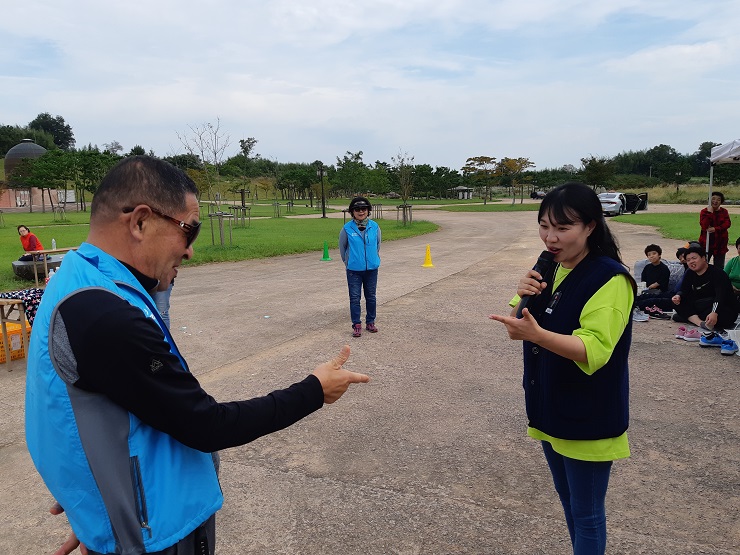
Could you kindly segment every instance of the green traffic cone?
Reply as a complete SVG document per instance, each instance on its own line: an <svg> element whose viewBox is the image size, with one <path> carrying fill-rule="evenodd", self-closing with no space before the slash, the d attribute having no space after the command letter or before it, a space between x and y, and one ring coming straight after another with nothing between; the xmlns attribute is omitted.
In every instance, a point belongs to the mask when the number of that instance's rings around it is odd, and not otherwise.
<svg viewBox="0 0 740 555"><path fill-rule="evenodd" d="M324 243L324 248L323 259L322 257L321 261L329 261L333 260L329 257L328 247L328 243L326 240Z"/></svg>

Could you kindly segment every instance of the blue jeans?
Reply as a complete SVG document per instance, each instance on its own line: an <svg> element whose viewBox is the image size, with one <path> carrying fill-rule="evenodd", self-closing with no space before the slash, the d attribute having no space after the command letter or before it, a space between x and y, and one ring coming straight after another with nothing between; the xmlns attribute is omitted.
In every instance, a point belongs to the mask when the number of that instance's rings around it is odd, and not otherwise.
<svg viewBox="0 0 740 555"><path fill-rule="evenodd" d="M169 307L170 309L170 298L173 286L174 283L171 283L166 291L156 291L153 295L153 299L155 302L156 307L168 329L170 328Z"/></svg>
<svg viewBox="0 0 740 555"><path fill-rule="evenodd" d="M364 289L364 293L366 304L366 324L374 323L376 318L376 294L378 270L356 271L346 269L349 292L351 318L353 325L361 323L361 293Z"/></svg>
<svg viewBox="0 0 740 555"><path fill-rule="evenodd" d="M612 461L600 462L581 461L562 456L554 451L549 442L542 441L543 450L552 474L555 487L563 506L573 548L574 555L604 555L606 546L606 523L605 500L612 463Z"/></svg>

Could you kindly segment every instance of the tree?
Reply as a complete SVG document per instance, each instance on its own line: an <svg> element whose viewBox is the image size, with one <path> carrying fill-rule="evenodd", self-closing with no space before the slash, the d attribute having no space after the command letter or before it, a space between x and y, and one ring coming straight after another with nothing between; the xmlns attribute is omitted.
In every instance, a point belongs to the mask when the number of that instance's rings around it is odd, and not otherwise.
<svg viewBox="0 0 740 555"><path fill-rule="evenodd" d="M583 180L587 185L591 185L594 190L599 186L605 186L608 182L615 174L615 166L611 158L605 157L597 157L591 154L589 157L581 159L582 165L582 172Z"/></svg>
<svg viewBox="0 0 740 555"><path fill-rule="evenodd" d="M44 131L17 126L9 125L2 125L0 128L0 156L4 156L10 149L18 144L24 139L30 138L37 144L49 150L57 148L54 142L52 135Z"/></svg>
<svg viewBox="0 0 740 555"><path fill-rule="evenodd" d="M500 160L496 166L496 173L507 181L508 181L512 191L512 204L514 204L516 194L514 189L517 185L517 180L524 171L525 170L531 167L535 167L535 164L525 157L521 157L514 159L505 157ZM521 202L523 202L523 184L522 189Z"/></svg>
<svg viewBox="0 0 740 555"><path fill-rule="evenodd" d="M45 212L44 193L46 191L52 211L55 203L51 193L52 189L66 189L66 183L69 176L69 158L73 154L59 149L55 149L47 152L39 158L31 161L31 171L25 183L30 187L35 187L41 190L42 204L42 211Z"/></svg>
<svg viewBox="0 0 740 555"><path fill-rule="evenodd" d="M433 177L434 189L438 198L447 198L454 189L462 184L463 180L463 176L456 170L453 170L447 167L438 167L435 168Z"/></svg>
<svg viewBox="0 0 740 555"><path fill-rule="evenodd" d="M225 151L230 143L229 135L221 131L220 118L217 118L216 124L206 123L199 125L189 125L189 132L177 133L178 138L185 149L193 156L198 156L205 164L204 168L206 180L206 193L209 200L213 200L213 188L219 176L219 168L223 161Z"/></svg>
<svg viewBox="0 0 740 555"><path fill-rule="evenodd" d="M311 188L317 179L316 172L316 168L314 164L296 163L282 164L276 184L277 188L280 189L283 199L287 199L293 201L297 198L306 198L307 193L310 197Z"/></svg>
<svg viewBox="0 0 740 555"><path fill-rule="evenodd" d="M391 158L394 171L398 179L399 187L399 192L403 201L402 208L403 215L402 220L403 225L406 226L411 217L410 205L408 205L408 200L411 196L414 184L414 157L399 148L397 155Z"/></svg>
<svg viewBox="0 0 740 555"><path fill-rule="evenodd" d="M691 170L693 175L698 176L702 176L709 177L710 163L711 149L720 144L711 141L707 141L701 143L697 151L690 156Z"/></svg>
<svg viewBox="0 0 740 555"><path fill-rule="evenodd" d="M123 147L118 141L114 140L109 143L105 143L103 144L105 151L113 155L117 155L123 151Z"/></svg>
<svg viewBox="0 0 740 555"><path fill-rule="evenodd" d="M203 169L203 163L197 155L189 154L179 154L167 156L162 159L183 170L194 169ZM134 152L135 146L129 154L143 154L143 152Z"/></svg>
<svg viewBox="0 0 740 555"><path fill-rule="evenodd" d="M366 181L368 170L362 159L363 154L362 150L355 153L349 151L341 158L337 157L336 173L331 181L333 190L339 190L343 191L345 196L353 196L357 193L365 193L367 188Z"/></svg>
<svg viewBox="0 0 740 555"><path fill-rule="evenodd" d="M47 112L40 114L28 124L28 128L35 129L47 132L52 136L57 147L63 150L69 150L74 146L75 141L71 126L66 123L63 117L58 115L53 117Z"/></svg>
<svg viewBox="0 0 740 555"><path fill-rule="evenodd" d="M390 187L390 181L389 168L387 163L376 161L374 167L368 169L366 177L366 187L368 191L374 194L381 195L388 194Z"/></svg>
<svg viewBox="0 0 740 555"><path fill-rule="evenodd" d="M258 140L252 137L245 139L240 139L239 142L240 148L240 152L246 160L250 159L252 151L258 142Z"/></svg>
<svg viewBox="0 0 740 555"><path fill-rule="evenodd" d="M138 144L133 147L132 147L127 156L133 156L142 155L146 154L145 148Z"/></svg>
<svg viewBox="0 0 740 555"><path fill-rule="evenodd" d="M484 190L483 197L485 206L489 196L489 188L493 183L494 176L498 175L497 170L496 158L488 156L478 156L468 158L465 165L461 169L463 176L473 180L478 187L482 186Z"/></svg>
<svg viewBox="0 0 740 555"><path fill-rule="evenodd" d="M120 160L120 156L115 155L108 152L101 153L97 147L89 147L69 153L71 158L70 170L70 177L74 181L76 190L76 195L81 210L86 210L86 197L85 193L88 192L94 195L102 179L109 170Z"/></svg>

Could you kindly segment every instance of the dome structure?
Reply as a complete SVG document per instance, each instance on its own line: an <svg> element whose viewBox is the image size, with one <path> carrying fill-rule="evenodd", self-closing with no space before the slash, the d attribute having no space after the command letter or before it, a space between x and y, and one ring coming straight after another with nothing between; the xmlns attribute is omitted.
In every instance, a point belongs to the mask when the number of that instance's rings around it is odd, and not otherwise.
<svg viewBox="0 0 740 555"><path fill-rule="evenodd" d="M33 159L41 157L48 150L37 144L31 139L24 139L18 144L8 150L5 156L5 179L9 180L12 172L18 165L22 159Z"/></svg>

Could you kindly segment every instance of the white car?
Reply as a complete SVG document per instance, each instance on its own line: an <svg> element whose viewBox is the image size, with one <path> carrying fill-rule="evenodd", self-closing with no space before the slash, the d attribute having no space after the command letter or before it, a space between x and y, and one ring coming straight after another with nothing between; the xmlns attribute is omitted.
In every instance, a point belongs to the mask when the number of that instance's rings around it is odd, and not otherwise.
<svg viewBox="0 0 740 555"><path fill-rule="evenodd" d="M598 194L598 196L601 203L603 213L606 215L620 215L625 212L627 203L625 197L622 193L612 192Z"/></svg>

